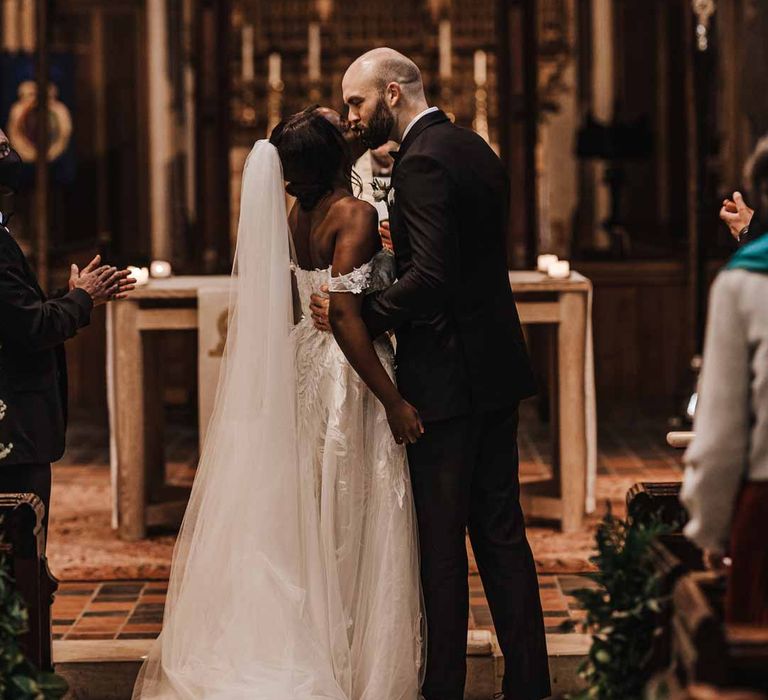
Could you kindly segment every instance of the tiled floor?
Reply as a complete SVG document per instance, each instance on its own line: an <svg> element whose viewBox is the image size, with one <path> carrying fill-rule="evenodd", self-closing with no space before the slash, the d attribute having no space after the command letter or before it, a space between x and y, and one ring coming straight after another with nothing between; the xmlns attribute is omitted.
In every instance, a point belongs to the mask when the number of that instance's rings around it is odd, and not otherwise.
<svg viewBox="0 0 768 700"><path fill-rule="evenodd" d="M63 580L53 608L55 639L142 639L155 637L161 626L170 558L174 541L173 533L157 533L141 543L121 543L110 526L110 494L106 434L85 422L75 421L70 429L67 455L55 468L49 556L54 574ZM604 510L607 500L620 513L626 489L638 480L676 480L680 474L680 453L665 446L666 410L635 408L606 411L600 421L597 488L599 508ZM537 563L546 628L549 633L579 632L583 614L572 595L575 589L593 584L578 573L588 570L597 516L590 517L583 532L565 536L549 523L529 523L528 533ZM536 418L535 405L529 402L521 413L520 444L522 481L537 481L549 472L549 427ZM195 430L175 424L167 433L166 448L168 475L187 484L193 477L197 455ZM470 579L471 602L470 629L493 629L478 573L472 563Z"/></svg>
<svg viewBox="0 0 768 700"><path fill-rule="evenodd" d="M160 631L168 582L140 581L116 581L99 583L63 582L55 597L52 615L54 639L80 640L87 639L139 639L156 637Z"/></svg>
<svg viewBox="0 0 768 700"><path fill-rule="evenodd" d="M54 640L98 640L155 638L160 631L167 588L167 581L115 581L111 582L63 582L55 598L53 609L53 626ZM542 575L539 581L545 625L547 633L566 633L578 631L583 614L572 594L575 589L595 585L583 576L565 575ZM474 573L470 578L470 629L493 629L490 613L478 575Z"/></svg>

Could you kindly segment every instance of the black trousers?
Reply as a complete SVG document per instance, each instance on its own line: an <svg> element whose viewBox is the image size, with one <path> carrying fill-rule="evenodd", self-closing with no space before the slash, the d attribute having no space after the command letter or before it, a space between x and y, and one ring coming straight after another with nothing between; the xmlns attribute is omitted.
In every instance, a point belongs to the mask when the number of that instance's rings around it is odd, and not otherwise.
<svg viewBox="0 0 768 700"><path fill-rule="evenodd" d="M45 513L43 521L43 529L45 536L45 542L47 542L51 487L51 467L49 463L41 464L3 465L0 461L0 493L33 493L39 496L45 505Z"/></svg>
<svg viewBox="0 0 768 700"><path fill-rule="evenodd" d="M465 535L468 530L505 662L504 691L508 700L539 700L550 695L548 663L542 611L534 560L527 540L519 496L517 435L518 411L516 407L493 412L475 414L427 424L421 440L407 448L420 536L421 566L428 629L426 677L422 691L426 700L463 700L466 671L466 645L469 607L468 566Z"/></svg>

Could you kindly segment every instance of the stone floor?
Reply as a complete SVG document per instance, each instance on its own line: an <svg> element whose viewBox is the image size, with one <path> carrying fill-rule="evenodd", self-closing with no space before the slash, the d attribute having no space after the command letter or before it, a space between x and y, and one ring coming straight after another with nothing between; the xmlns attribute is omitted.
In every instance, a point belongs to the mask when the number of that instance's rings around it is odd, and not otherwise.
<svg viewBox="0 0 768 700"><path fill-rule="evenodd" d="M53 607L54 636L58 640L137 640L154 638L160 630L174 533L155 533L142 543L122 543L110 528L110 491L106 433L83 420L74 422L69 433L69 449L64 459L55 467L49 551L52 572L63 581ZM583 533L564 535L551 523L529 522L528 532L539 572L540 591L547 632L551 635L581 634L583 614L572 594L578 588L593 585L583 574L590 570L595 525L610 503L615 512L622 513L625 492L633 483L643 480L673 480L680 477L679 453L665 446L666 416L663 410L635 408L631 411L612 409L601 417L597 492L599 504L598 511L587 519ZM522 412L520 436L521 481L537 481L549 472L548 427L539 421L531 404ZM191 481L197 456L195 431L176 424L167 434L168 477L182 483ZM474 562L470 563L471 614L470 629L494 629Z"/></svg>

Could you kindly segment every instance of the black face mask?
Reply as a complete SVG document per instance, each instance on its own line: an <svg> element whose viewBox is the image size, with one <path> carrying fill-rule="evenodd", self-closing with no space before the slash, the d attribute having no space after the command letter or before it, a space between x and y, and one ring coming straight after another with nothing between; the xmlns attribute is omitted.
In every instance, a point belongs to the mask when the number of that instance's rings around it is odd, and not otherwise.
<svg viewBox="0 0 768 700"><path fill-rule="evenodd" d="M4 158L0 159L0 193L9 190L14 192L19 188L22 166L22 162L19 156L15 150L11 149L9 153Z"/></svg>

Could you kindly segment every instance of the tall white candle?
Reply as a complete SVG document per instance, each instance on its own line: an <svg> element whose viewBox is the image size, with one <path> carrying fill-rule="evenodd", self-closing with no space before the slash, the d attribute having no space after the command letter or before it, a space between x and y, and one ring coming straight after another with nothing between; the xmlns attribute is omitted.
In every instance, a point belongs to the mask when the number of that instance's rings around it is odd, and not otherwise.
<svg viewBox="0 0 768 700"><path fill-rule="evenodd" d="M36 5L35 0L21 0L21 50L31 53L35 51L36 45Z"/></svg>
<svg viewBox="0 0 768 700"><path fill-rule="evenodd" d="M242 63L242 80L245 82L253 81L255 76L254 55L254 29L253 25L247 24L242 27L242 35L241 39L242 43L241 55Z"/></svg>
<svg viewBox="0 0 768 700"><path fill-rule="evenodd" d="M474 55L474 78L476 86L481 87L485 86L487 82L487 55L485 51L481 50L477 50Z"/></svg>
<svg viewBox="0 0 768 700"><path fill-rule="evenodd" d="M321 80L321 27L319 22L314 21L309 23L308 32L308 77L311 82L315 82Z"/></svg>
<svg viewBox="0 0 768 700"><path fill-rule="evenodd" d="M2 7L3 5L2 24L0 27L2 34L2 43L3 49L9 52L14 52L20 50L19 21L19 0L3 0Z"/></svg>
<svg viewBox="0 0 768 700"><path fill-rule="evenodd" d="M451 23L449 19L442 19L439 24L439 74L442 79L450 78L452 74L452 44Z"/></svg>
<svg viewBox="0 0 768 700"><path fill-rule="evenodd" d="M277 52L269 54L268 65L268 80L270 87L274 88L278 86L281 81L281 55Z"/></svg>

